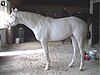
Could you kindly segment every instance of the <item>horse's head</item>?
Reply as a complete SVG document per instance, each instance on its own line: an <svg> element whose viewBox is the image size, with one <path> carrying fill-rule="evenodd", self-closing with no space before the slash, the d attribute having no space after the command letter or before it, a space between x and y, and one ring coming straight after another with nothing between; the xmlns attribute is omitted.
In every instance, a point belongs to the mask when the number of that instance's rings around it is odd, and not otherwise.
<svg viewBox="0 0 100 75"><path fill-rule="evenodd" d="M17 25L17 15L18 9L16 7L13 11L13 8L12 11L10 15L8 17L6 21L6 24L4 24L8 27L11 27Z"/></svg>

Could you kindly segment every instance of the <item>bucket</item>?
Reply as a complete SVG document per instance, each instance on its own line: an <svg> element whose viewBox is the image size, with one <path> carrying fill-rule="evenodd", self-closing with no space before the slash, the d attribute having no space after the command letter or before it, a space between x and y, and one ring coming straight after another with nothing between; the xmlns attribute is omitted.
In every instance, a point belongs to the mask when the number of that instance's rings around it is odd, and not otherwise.
<svg viewBox="0 0 100 75"><path fill-rule="evenodd" d="M97 50L91 50L90 52L89 50L89 55L92 59L96 59L97 55Z"/></svg>
<svg viewBox="0 0 100 75"><path fill-rule="evenodd" d="M20 43L20 38L16 38L15 43L18 44Z"/></svg>

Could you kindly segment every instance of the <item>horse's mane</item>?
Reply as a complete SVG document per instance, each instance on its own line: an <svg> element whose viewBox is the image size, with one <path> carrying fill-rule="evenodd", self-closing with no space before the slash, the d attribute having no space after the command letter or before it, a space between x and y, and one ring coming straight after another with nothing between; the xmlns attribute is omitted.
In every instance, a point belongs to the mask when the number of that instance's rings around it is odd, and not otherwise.
<svg viewBox="0 0 100 75"><path fill-rule="evenodd" d="M19 17L21 17L25 20L23 21L30 22L30 20L33 24L33 21L36 25L39 21L42 25L43 24L47 22L49 23L50 22L54 19L50 17L46 17L39 14L29 12L19 11L18 12Z"/></svg>
<svg viewBox="0 0 100 75"><path fill-rule="evenodd" d="M25 18L26 17L26 18L30 18L30 19L34 18L34 19L37 19L37 20L40 19L41 21L45 21L46 22L46 21L49 21L50 22L51 20L55 20L56 19L48 16L44 16L40 14L37 14L38 13L26 12L26 11L18 11L19 14L22 15ZM62 19L62 18L58 18L58 19ZM65 18L67 18L66 16ZM64 18L63 19L64 19ZM56 20L57 20L57 19Z"/></svg>
<svg viewBox="0 0 100 75"><path fill-rule="evenodd" d="M30 12L22 11L17 11L21 14L27 16L35 17L42 18L49 18L54 19L48 16L44 16L40 14Z"/></svg>

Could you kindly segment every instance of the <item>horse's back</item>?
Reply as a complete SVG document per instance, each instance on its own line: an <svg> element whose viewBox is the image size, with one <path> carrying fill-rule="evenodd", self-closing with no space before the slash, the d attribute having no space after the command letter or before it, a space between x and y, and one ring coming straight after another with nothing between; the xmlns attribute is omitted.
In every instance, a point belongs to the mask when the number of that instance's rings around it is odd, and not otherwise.
<svg viewBox="0 0 100 75"><path fill-rule="evenodd" d="M71 28L69 23L67 19L66 21L66 18L63 18L59 19L53 19L51 22L50 27L49 25L50 29L50 32L51 30L50 35L50 40L53 41L58 40L62 40L70 36L71 32Z"/></svg>
<svg viewBox="0 0 100 75"><path fill-rule="evenodd" d="M51 25L51 35L50 33L51 40L60 40L65 39L71 36L71 35L80 36L78 37L83 36L85 36L87 31L87 27L86 24L82 19L75 17L71 16L73 17L61 18L63 19L56 19L58 20L55 19Z"/></svg>

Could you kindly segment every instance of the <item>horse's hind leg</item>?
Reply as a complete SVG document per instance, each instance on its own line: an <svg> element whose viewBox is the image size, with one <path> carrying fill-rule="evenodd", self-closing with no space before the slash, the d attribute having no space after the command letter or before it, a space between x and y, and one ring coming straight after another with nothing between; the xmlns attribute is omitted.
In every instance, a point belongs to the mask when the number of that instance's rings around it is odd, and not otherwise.
<svg viewBox="0 0 100 75"><path fill-rule="evenodd" d="M81 60L79 70L82 71L83 69L82 68L84 64L83 53L83 37L78 37L80 38L76 38L78 43L79 51L80 49Z"/></svg>
<svg viewBox="0 0 100 75"><path fill-rule="evenodd" d="M78 50L78 46L77 41L74 36L71 36L72 42L72 44L74 52L72 59L69 65L70 68L74 63L76 58L76 50Z"/></svg>

